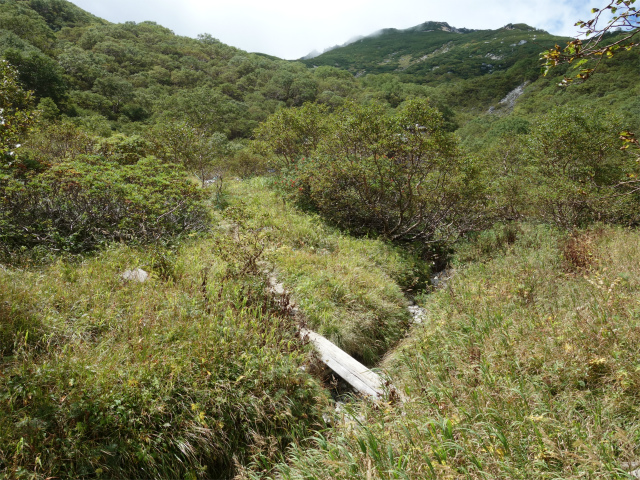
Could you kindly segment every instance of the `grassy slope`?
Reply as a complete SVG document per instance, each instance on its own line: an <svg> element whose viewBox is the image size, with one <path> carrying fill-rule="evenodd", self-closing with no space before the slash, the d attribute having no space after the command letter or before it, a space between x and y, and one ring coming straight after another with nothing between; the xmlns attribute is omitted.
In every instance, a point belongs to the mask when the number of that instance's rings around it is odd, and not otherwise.
<svg viewBox="0 0 640 480"><path fill-rule="evenodd" d="M279 467L280 476L287 479L310 478L630 478L623 472L622 463L639 460L640 366L637 353L640 348L640 268L635 260L640 254L639 233L609 228L583 233L572 239L548 228L524 226L514 244L505 243L508 236L487 234L466 253L468 264L459 266L448 286L423 299L429 317L387 361L394 381L401 384L410 400L403 406L393 405L383 408L360 407L355 413L363 421L350 422L318 438L315 449L291 452L291 465Z"/></svg>
<svg viewBox="0 0 640 480"><path fill-rule="evenodd" d="M349 239L324 226L318 219L282 207L282 202L260 182L233 185L229 208L218 214L218 222L208 236L184 241L178 248L130 248L117 244L90 258L57 261L47 266L0 267L0 478L94 477L119 478L225 478L235 467L257 458L269 465L289 444L301 442L324 423L321 416L328 400L318 383L301 368L309 361L308 350L297 341L297 325L265 292L267 286L263 260L273 264L288 287L295 286L297 298L311 326L340 341L349 350L372 362L400 337L406 324L405 299L393 278L412 266L399 252L374 241ZM124 270L139 266L152 274L145 284L127 283L119 277ZM334 294L320 302L329 287Z"/></svg>
<svg viewBox="0 0 640 480"><path fill-rule="evenodd" d="M4 357L0 364L0 471L19 478L59 476L77 478L102 474L110 478L179 477L204 474L218 476L257 452L273 452L321 420L319 410L324 400L318 385L298 368L305 362L305 353L294 341L296 330L289 319L264 306L259 279L248 278L223 280L225 265L213 256L205 241L182 247L164 267L153 268L154 259L146 252L117 246L77 265L61 261L44 269L0 270L0 314ZM151 280L143 284L125 282L118 277L125 269L140 266L152 272ZM210 270L211 301L207 306L201 292L204 269ZM222 296L216 295L222 283Z"/></svg>
<svg viewBox="0 0 640 480"><path fill-rule="evenodd" d="M268 259L275 268L275 275L293 295L310 327L329 338L345 350L369 364L373 363L404 335L408 324L407 302L399 285L410 285L419 274L419 263L400 249L391 247L378 240L352 238L328 227L317 217L301 213L291 206L283 203L281 197L264 187L265 181L258 179L251 184L239 183L233 187L235 195L242 198L255 226L268 227L274 247L268 253Z"/></svg>

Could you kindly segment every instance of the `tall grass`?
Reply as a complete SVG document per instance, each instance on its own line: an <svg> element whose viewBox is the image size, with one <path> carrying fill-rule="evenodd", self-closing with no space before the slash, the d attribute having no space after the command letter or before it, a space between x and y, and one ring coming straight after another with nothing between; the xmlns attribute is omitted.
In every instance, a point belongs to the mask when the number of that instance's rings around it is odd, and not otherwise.
<svg viewBox="0 0 640 480"><path fill-rule="evenodd" d="M401 385L408 399L404 405L355 407L350 421L316 438L314 448L291 448L289 462L278 467L278 478L385 478L520 478L525 479L630 478L627 465L640 459L638 412L640 408L640 279L640 236L637 232L606 228L574 233L571 237L550 228L523 225L509 242L496 242L496 232L489 232L461 251L468 264L458 264L449 285L422 299L428 317L385 363L397 385ZM483 241L502 247L503 255L485 255ZM588 263L580 253L589 248Z"/></svg>
<svg viewBox="0 0 640 480"><path fill-rule="evenodd" d="M0 371L0 476L6 478L88 477L129 478L227 478L236 466L259 454L260 458L276 458L288 443L299 441L324 424L320 415L327 400L318 383L301 369L307 356L296 339L296 327L288 316L280 314L264 293L264 283L259 276L223 277L229 266L215 256L209 241L197 240L173 252L143 251L117 246L75 264L63 260L42 269L21 270L13 269L0 270L0 309L2 352ZM143 284L122 280L123 270L139 266L151 272L151 280Z"/></svg>

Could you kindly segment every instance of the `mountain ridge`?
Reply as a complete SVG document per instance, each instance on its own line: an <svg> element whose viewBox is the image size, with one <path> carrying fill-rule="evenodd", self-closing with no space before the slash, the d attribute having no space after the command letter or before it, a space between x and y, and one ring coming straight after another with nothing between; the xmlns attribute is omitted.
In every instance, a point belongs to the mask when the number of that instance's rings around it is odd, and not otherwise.
<svg viewBox="0 0 640 480"><path fill-rule="evenodd" d="M435 29L456 33L466 33L476 31L471 29L451 27L447 22L428 21L418 25L404 29L398 29L390 27L378 30L366 35L358 35L353 37L340 45L337 44L331 47L327 47L321 53L316 49L299 59L300 60L310 60L330 51L350 45L364 39L376 37L383 34L393 32L429 32ZM424 29L421 27L430 28L429 30Z"/></svg>
<svg viewBox="0 0 640 480"><path fill-rule="evenodd" d="M310 67L323 66L332 66L345 69L354 74L402 72L406 70L417 73L427 70L419 68L409 68L419 63L424 62L442 53L448 53L453 47L466 48L468 59L480 56L493 60L500 60L506 57L513 57L513 47L518 47L530 43L538 44L534 52L527 48L527 54L541 51L566 39L522 23L518 24L508 24L498 29L480 30L454 27L446 22L429 21L404 29L386 28L340 46L325 50L323 53L310 58L306 57L298 60ZM490 70L494 65L488 62L479 62ZM434 62L427 62L432 70L440 65Z"/></svg>

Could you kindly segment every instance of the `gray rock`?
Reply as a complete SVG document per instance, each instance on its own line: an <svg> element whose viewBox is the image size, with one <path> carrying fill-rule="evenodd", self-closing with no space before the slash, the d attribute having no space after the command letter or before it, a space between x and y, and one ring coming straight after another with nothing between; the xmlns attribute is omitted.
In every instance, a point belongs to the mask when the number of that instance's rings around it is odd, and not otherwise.
<svg viewBox="0 0 640 480"><path fill-rule="evenodd" d="M434 289L444 287L451 278L453 274L453 271L449 269L444 270L435 274L430 277L431 284Z"/></svg>
<svg viewBox="0 0 640 480"><path fill-rule="evenodd" d="M143 283L148 280L149 274L145 271L139 268L133 270L128 270L124 272L121 276L124 280L129 281L136 281L140 283Z"/></svg>
<svg viewBox="0 0 640 480"><path fill-rule="evenodd" d="M269 292L275 295L280 296L285 295L286 291L283 283L278 283L276 277L272 276L268 278L269 288Z"/></svg>
<svg viewBox="0 0 640 480"><path fill-rule="evenodd" d="M423 323L426 317L427 313L426 309L416 305L412 305L408 307L408 309L412 316L412 323L419 324Z"/></svg>
<svg viewBox="0 0 640 480"><path fill-rule="evenodd" d="M621 468L625 470L630 470L629 475L634 478L639 479L640 479L640 467L640 461L635 461L631 462L622 462L621 464Z"/></svg>
<svg viewBox="0 0 640 480"><path fill-rule="evenodd" d="M509 110L514 108L516 101L524 92L525 88L530 82L526 81L514 89L505 96L499 103L503 105L506 105Z"/></svg>

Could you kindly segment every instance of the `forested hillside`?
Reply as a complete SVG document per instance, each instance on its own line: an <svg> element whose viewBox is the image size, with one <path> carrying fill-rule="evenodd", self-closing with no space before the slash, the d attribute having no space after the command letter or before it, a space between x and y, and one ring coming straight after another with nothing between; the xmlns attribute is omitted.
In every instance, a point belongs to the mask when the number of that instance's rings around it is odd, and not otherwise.
<svg viewBox="0 0 640 480"><path fill-rule="evenodd" d="M113 130L136 134L146 125L161 122L166 119L187 121L223 133L229 138L247 138L258 123L282 106L299 106L308 101L338 107L347 98L385 103L394 108L410 97L429 97L444 109L471 110L476 114L498 104L511 90L526 82L534 82L541 77L539 52L565 40L522 24L510 25L495 31L458 30L445 24L429 22L404 31L390 29L304 62L309 69L298 63L245 52L223 44L206 33L195 39L177 36L167 29L152 22L113 24L97 18L65 1L3 0L0 15L0 55L18 68L21 82L34 92L46 115L56 118L61 114L74 119L75 123L104 136ZM584 92L572 93L572 100L583 94L600 97L634 87L634 62L619 61L614 72L604 72ZM569 101L553 89L536 95L538 107ZM527 91L539 90L554 81L563 71L554 71L552 77L538 87L529 87Z"/></svg>
<svg viewBox="0 0 640 480"><path fill-rule="evenodd" d="M488 95L502 97L521 83L537 79L540 75L538 56L540 51L565 40L523 24L509 25L497 30L478 31L454 28L445 23L428 22L406 30L387 29L303 62L310 66L332 66L347 70L357 75L392 73L401 81L434 87L474 79L475 88L487 90ZM474 99L484 103L492 97ZM464 102L471 104L467 97Z"/></svg>
<svg viewBox="0 0 640 480"><path fill-rule="evenodd" d="M314 79L302 66L247 53L222 44L206 34L196 40L174 35L170 30L152 23L114 25L91 16L68 2L32 2L8 0L2 2L0 51L2 56L19 69L21 81L41 99L50 97L62 114L82 119L78 122L104 134L109 129L127 130L132 128L129 123L185 118L223 132L232 138L249 136L252 129L280 104L298 105L315 99Z"/></svg>
<svg viewBox="0 0 640 480"><path fill-rule="evenodd" d="M429 21L407 30L386 29L313 58L292 62L227 46L208 34L188 39L152 22L112 24L63 0L0 0L0 479L101 478L292 478L436 478L638 478L640 462L639 286L636 267L640 199L637 133L640 129L640 49L624 36L639 31L632 0L613 0L636 23L621 31L606 31L598 54L582 52L570 41L520 23L478 32ZM313 329L368 367L383 369L398 390L374 403L346 394L299 335L301 327Z"/></svg>

